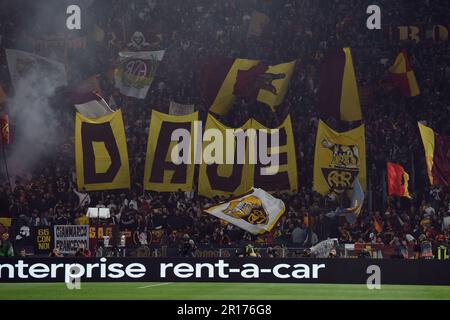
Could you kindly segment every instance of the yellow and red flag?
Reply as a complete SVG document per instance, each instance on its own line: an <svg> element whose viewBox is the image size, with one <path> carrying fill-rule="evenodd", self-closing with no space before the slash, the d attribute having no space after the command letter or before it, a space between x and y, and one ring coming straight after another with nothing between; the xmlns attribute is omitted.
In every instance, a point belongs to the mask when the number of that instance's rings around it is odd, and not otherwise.
<svg viewBox="0 0 450 320"><path fill-rule="evenodd" d="M391 162L387 162L387 180L388 192L389 196L397 196L411 198L408 189L409 176L402 166Z"/></svg>
<svg viewBox="0 0 450 320"><path fill-rule="evenodd" d="M401 91L403 95L407 96L412 97L416 96L420 94L420 90L416 80L414 72L412 69L408 59L406 51L402 50L398 55L393 65L389 69L390 74L392 81Z"/></svg>
<svg viewBox="0 0 450 320"><path fill-rule="evenodd" d="M432 129L420 123L418 123L420 133L424 147L428 176L431 185L437 185L450 186L450 136L447 136L435 133Z"/></svg>

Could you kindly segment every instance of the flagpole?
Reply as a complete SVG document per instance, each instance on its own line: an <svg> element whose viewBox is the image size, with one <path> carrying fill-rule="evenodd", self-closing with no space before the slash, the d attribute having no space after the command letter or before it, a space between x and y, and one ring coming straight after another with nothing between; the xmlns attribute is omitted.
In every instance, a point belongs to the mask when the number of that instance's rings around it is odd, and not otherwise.
<svg viewBox="0 0 450 320"><path fill-rule="evenodd" d="M410 176L411 184L411 189L414 194L415 188L415 166L414 157L414 153L412 153L411 156L411 178Z"/></svg>
<svg viewBox="0 0 450 320"><path fill-rule="evenodd" d="M387 187L386 183L387 177L387 173L386 169L383 169L381 177L382 177L382 211L386 211L387 205Z"/></svg>
<svg viewBox="0 0 450 320"><path fill-rule="evenodd" d="M6 172L6 174L10 190L12 196L13 193L12 186L10 178L9 173L7 162L6 155L5 144L3 140L4 139L0 139L2 140L1 146L2 144L2 148L4 164Z"/></svg>

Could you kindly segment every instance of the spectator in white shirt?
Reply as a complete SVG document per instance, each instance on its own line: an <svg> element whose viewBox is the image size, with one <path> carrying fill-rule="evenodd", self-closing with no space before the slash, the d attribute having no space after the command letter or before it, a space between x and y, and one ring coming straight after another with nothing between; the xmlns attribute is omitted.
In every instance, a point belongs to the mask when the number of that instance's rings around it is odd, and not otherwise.
<svg viewBox="0 0 450 320"><path fill-rule="evenodd" d="M89 205L91 201L91 199L89 195L83 187L81 190L82 191L77 191L75 187L73 190L76 195L77 195L79 199L79 203L78 206L79 208L82 207Z"/></svg>

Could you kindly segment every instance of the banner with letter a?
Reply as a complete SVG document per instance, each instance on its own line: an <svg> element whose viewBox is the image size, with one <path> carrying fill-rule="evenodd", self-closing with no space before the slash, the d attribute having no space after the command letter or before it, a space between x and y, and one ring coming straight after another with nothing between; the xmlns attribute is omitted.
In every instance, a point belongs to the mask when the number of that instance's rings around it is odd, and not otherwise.
<svg viewBox="0 0 450 320"><path fill-rule="evenodd" d="M211 198L215 196L227 196L232 195L236 196L247 192L251 189L253 180L248 165L244 165L248 162L247 142L244 131L252 127L250 118L242 127L236 129L227 127L208 113L203 140L203 160L200 165L199 170L199 183L198 188L199 194ZM236 130L237 134L230 134L226 132L227 129Z"/></svg>
<svg viewBox="0 0 450 320"><path fill-rule="evenodd" d="M105 116L94 119L87 118L78 113L76 115L75 144L77 183L79 189L84 188L87 190L98 190L121 189L130 188L130 177L128 156L124 126L121 109Z"/></svg>
<svg viewBox="0 0 450 320"><path fill-rule="evenodd" d="M323 195L331 192L340 194L352 188L354 179L358 176L362 188L366 192L366 174L365 131L364 124L354 129L345 132L339 133L330 128L321 119L319 122L315 147L314 170L313 189Z"/></svg>
<svg viewBox="0 0 450 320"><path fill-rule="evenodd" d="M264 189L269 192L276 191L289 191L293 192L297 191L298 182L297 181L297 168L295 147L292 127L291 116L289 114L278 128L269 129L253 119L252 122L252 128L257 130L258 151L260 157L256 156L257 160L253 167L253 186ZM273 164L273 155L278 153L278 165ZM274 143L272 146L272 139L273 135L278 135L278 139L273 139ZM264 142L267 142L267 150L263 149ZM272 157L272 161L270 163L268 157ZM265 159L261 159L262 155Z"/></svg>
<svg viewBox="0 0 450 320"><path fill-rule="evenodd" d="M195 124L198 119L198 112L180 116L166 114L153 110L151 116L146 158L144 178L144 188L147 190L174 192L179 190L186 191L192 190L195 165L194 160L195 141L198 133Z"/></svg>

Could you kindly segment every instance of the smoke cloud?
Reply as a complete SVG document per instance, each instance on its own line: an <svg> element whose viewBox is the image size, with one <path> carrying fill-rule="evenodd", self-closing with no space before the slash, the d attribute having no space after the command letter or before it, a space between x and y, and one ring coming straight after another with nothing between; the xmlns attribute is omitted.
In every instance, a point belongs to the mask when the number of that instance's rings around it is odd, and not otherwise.
<svg viewBox="0 0 450 320"><path fill-rule="evenodd" d="M59 113L51 106L51 99L54 95L57 88L66 84L66 77L63 65L33 55L29 55L20 51L8 51L8 62L14 87L15 94L9 102L10 116L14 130L12 143L8 157L8 161L11 177L31 172L35 165L46 155L53 153L63 143L64 135L60 134L63 123Z"/></svg>

